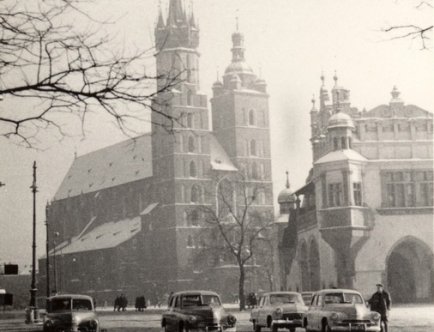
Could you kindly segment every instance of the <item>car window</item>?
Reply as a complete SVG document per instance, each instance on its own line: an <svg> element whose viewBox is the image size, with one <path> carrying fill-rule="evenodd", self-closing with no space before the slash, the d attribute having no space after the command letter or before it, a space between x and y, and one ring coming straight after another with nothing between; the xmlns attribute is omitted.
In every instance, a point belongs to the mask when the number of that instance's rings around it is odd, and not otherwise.
<svg viewBox="0 0 434 332"><path fill-rule="evenodd" d="M169 307L173 307L174 306L176 297L172 296L170 299L169 303Z"/></svg>
<svg viewBox="0 0 434 332"><path fill-rule="evenodd" d="M318 295L317 298L317 306L321 306L323 302L323 297L322 295Z"/></svg>
<svg viewBox="0 0 434 332"><path fill-rule="evenodd" d="M184 295L182 298L182 307L189 307L200 306L201 304L201 297L199 294L195 295L190 295L190 294L188 295Z"/></svg>
<svg viewBox="0 0 434 332"><path fill-rule="evenodd" d="M329 304L338 304L336 303L342 304L346 303L351 304L359 303L359 304L363 303L363 299L362 298L359 294L351 293L344 293L340 292L338 293L329 293L324 296L324 302L326 305Z"/></svg>
<svg viewBox="0 0 434 332"><path fill-rule="evenodd" d="M301 303L302 301L300 295L296 294L273 294L271 295L270 296L270 304L282 304L297 303Z"/></svg>
<svg viewBox="0 0 434 332"><path fill-rule="evenodd" d="M317 302L316 304L317 298L317 297L318 296L314 295L311 300L310 304L312 305L310 306L316 306Z"/></svg>
<svg viewBox="0 0 434 332"><path fill-rule="evenodd" d="M221 305L220 300L217 295L202 295L202 305L216 306L220 306Z"/></svg>
<svg viewBox="0 0 434 332"><path fill-rule="evenodd" d="M73 299L72 305L72 309L76 311L91 311L92 309L92 302L86 299Z"/></svg>
<svg viewBox="0 0 434 332"><path fill-rule="evenodd" d="M48 312L53 312L70 311L71 309L71 299L69 298L59 298L57 299L51 299L48 304Z"/></svg>
<svg viewBox="0 0 434 332"><path fill-rule="evenodd" d="M180 300L180 296L177 296L175 299L175 306L176 308L180 308L181 307Z"/></svg>

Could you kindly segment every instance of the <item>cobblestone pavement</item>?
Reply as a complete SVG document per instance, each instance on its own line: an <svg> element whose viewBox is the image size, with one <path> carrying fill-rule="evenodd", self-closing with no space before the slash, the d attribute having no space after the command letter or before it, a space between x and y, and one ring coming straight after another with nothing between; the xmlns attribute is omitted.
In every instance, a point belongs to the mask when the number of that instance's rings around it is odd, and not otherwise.
<svg viewBox="0 0 434 332"><path fill-rule="evenodd" d="M137 313L132 310L125 312L113 312L106 310L100 313L101 326L111 332L160 332L161 310L151 310L144 313ZM434 305L415 305L411 306L394 307L390 316L391 327L389 332L434 332ZM15 318L0 319L0 332L38 332L42 331L42 326L30 326L23 323L23 319ZM248 311L239 313L232 308L231 312L237 317L237 331L244 332L251 332L252 328L251 324L248 320L250 315ZM305 331L300 328L297 332ZM264 332L268 331L264 328Z"/></svg>

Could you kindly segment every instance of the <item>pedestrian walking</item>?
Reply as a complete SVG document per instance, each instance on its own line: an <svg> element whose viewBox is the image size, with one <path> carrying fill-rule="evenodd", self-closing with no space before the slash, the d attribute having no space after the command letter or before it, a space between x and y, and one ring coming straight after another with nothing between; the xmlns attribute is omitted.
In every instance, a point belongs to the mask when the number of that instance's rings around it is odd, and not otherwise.
<svg viewBox="0 0 434 332"><path fill-rule="evenodd" d="M377 291L373 294L371 298L368 302L372 311L378 312L381 316L381 332L388 332L388 315L391 308L391 298L388 292L384 290L384 286L380 283L376 285Z"/></svg>

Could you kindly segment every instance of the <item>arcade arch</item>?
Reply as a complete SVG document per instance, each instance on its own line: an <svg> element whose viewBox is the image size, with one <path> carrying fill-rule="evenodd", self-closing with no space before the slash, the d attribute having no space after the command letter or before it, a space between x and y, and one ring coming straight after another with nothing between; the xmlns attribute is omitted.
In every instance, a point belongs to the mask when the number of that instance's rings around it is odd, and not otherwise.
<svg viewBox="0 0 434 332"><path fill-rule="evenodd" d="M426 243L414 237L410 236L402 239L392 248L386 260L386 267L387 287L394 302L399 303L422 302L432 301L434 298L434 285L433 252Z"/></svg>

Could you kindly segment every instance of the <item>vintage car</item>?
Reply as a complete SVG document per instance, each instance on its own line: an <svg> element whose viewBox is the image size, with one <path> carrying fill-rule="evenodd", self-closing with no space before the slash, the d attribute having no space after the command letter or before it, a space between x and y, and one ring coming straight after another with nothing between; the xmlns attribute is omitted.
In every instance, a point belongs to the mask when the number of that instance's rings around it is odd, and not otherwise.
<svg viewBox="0 0 434 332"><path fill-rule="evenodd" d="M95 311L93 300L90 296L82 295L58 295L47 298L47 312L43 326L43 332L56 332L60 331L69 332L102 332L100 325L99 320Z"/></svg>
<svg viewBox="0 0 434 332"><path fill-rule="evenodd" d="M360 293L354 290L340 289L326 289L314 293L310 306L304 319L304 326L307 332L312 331L330 332L331 331L358 331L375 332L380 331L380 314L370 311Z"/></svg>
<svg viewBox="0 0 434 332"><path fill-rule="evenodd" d="M307 309L300 294L296 292L269 292L261 295L258 306L252 310L250 320L253 324L253 328L255 332L260 332L262 327L266 327L271 328L273 332L277 331L280 328L287 328L292 332L298 327L302 327L304 315L306 313Z"/></svg>
<svg viewBox="0 0 434 332"><path fill-rule="evenodd" d="M226 312L222 305L218 294L210 291L184 291L175 293L170 297L167 311L163 313L161 323L166 332L183 332L193 330L202 331L235 332L236 317Z"/></svg>

